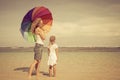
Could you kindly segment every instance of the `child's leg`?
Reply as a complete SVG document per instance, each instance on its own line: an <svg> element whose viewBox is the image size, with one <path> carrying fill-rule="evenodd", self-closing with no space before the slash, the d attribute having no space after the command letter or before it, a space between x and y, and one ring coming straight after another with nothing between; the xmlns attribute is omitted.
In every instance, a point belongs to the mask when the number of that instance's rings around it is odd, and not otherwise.
<svg viewBox="0 0 120 80"><path fill-rule="evenodd" d="M56 63L53 67L53 75L55 78L56 74Z"/></svg>
<svg viewBox="0 0 120 80"><path fill-rule="evenodd" d="M52 75L52 66L50 64L49 69L49 77L53 76Z"/></svg>
<svg viewBox="0 0 120 80"><path fill-rule="evenodd" d="M35 66L35 65L37 62L35 59L34 61L31 65L28 73L28 77L31 78L32 72Z"/></svg>

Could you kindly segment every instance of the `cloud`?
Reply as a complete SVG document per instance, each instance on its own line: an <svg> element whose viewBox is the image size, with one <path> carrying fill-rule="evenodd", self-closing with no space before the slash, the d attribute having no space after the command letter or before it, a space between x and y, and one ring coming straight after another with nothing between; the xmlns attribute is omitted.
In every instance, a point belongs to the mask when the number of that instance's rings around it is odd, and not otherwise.
<svg viewBox="0 0 120 80"><path fill-rule="evenodd" d="M70 23L64 22L66 23L59 22L55 22L52 28L52 32L53 32L57 34L62 36L69 35L74 35L74 33L75 33L77 29L79 29L78 25L74 23Z"/></svg>
<svg viewBox="0 0 120 80"><path fill-rule="evenodd" d="M81 45L81 44L85 46L86 45L90 45L92 44L99 45L97 44L102 45L101 41L105 41L104 44L108 45L117 45L119 38L116 37L120 37L120 13L120 0L58 0L60 1L52 0L36 0L38 1L33 0L25 1L27 0L22 0L18 1L14 0L11 1L7 0L4 0L0 1L0 8L1 12L0 19L0 34L6 34L6 36L2 35L0 36L1 40L0 39L0 44L5 45L13 45L11 44L17 45L16 42L19 45L27 44L21 36L21 35L19 32L20 25L23 17L26 13L29 10L34 7L39 5L43 5L49 8L52 12L54 21L53 20L53 25L51 30L49 34L47 35L50 35L55 34L59 39L59 43L60 41L62 45L77 45L75 44ZM116 40L116 43L112 43L113 41L115 42ZM27 5L23 5L23 3L25 4ZM10 36L12 37L10 40ZM6 41L9 40L8 42ZM92 41L94 42L89 42ZM109 44L108 42L109 40Z"/></svg>
<svg viewBox="0 0 120 80"><path fill-rule="evenodd" d="M70 36L68 37L77 36L75 35L80 36L120 36L120 30L119 28L120 24L118 20L113 18L105 17L106 18L96 17L91 17L93 16L90 17L81 19L80 21L74 22L75 21L71 22L59 22L55 21L53 26L52 29L52 33L56 34L60 36Z"/></svg>

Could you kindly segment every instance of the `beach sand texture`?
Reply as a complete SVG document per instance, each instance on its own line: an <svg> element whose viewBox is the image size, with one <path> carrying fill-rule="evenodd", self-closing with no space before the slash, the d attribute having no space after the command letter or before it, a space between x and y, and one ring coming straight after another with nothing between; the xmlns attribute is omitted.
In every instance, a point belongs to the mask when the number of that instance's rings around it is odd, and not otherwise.
<svg viewBox="0 0 120 80"><path fill-rule="evenodd" d="M47 61L48 57L46 52L43 53L43 55L40 67L40 77L37 78L35 75L35 73L33 73L31 80L120 80L120 52L71 52L67 51L69 52L59 52L59 58L57 66L57 76L55 77L48 77L48 68ZM33 52L0 52L0 80L28 80L27 75L30 64L33 62Z"/></svg>

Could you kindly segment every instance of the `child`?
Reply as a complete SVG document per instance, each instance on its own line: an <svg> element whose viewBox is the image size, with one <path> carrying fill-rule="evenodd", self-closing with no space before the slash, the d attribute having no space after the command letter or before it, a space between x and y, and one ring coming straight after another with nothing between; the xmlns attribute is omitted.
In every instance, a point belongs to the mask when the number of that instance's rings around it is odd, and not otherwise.
<svg viewBox="0 0 120 80"><path fill-rule="evenodd" d="M56 76L56 67L58 56L58 46L55 42L55 36L50 36L50 40L49 38L50 43L48 47L48 54L49 58L48 59L49 70L49 74L50 78L52 76L52 72L54 77Z"/></svg>

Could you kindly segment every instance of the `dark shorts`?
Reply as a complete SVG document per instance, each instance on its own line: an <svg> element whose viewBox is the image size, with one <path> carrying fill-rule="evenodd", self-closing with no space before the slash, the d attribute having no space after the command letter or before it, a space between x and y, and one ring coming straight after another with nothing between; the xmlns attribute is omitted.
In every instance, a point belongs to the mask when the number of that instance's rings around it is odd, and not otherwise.
<svg viewBox="0 0 120 80"><path fill-rule="evenodd" d="M37 60L41 60L42 56L43 49L43 45L39 44L36 43L34 49L34 59Z"/></svg>

